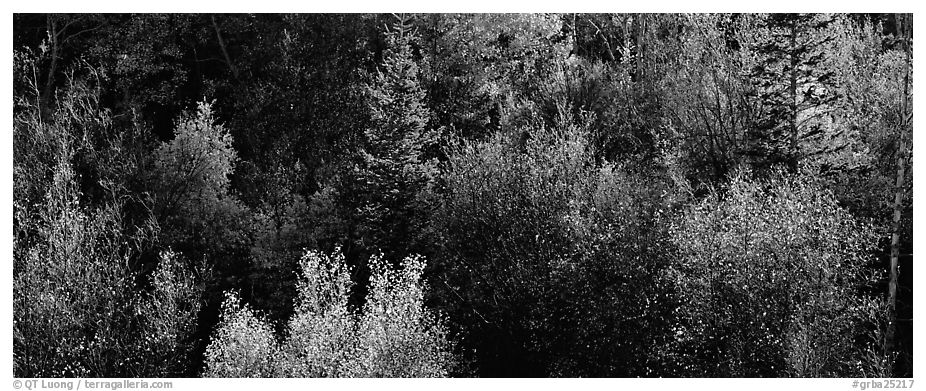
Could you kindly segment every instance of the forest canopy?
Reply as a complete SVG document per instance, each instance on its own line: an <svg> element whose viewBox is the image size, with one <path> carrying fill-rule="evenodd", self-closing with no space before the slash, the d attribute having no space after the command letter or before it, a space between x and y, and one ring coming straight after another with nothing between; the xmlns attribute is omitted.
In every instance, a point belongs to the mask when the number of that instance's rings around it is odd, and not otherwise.
<svg viewBox="0 0 926 391"><path fill-rule="evenodd" d="M912 16L897 14L14 14L13 38L13 358L16 377L639 377L912 377Z"/></svg>

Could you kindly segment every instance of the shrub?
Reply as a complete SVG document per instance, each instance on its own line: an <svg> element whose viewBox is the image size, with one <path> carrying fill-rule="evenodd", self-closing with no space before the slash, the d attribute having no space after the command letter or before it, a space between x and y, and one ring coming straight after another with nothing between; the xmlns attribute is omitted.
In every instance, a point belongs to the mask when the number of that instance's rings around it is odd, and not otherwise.
<svg viewBox="0 0 926 391"><path fill-rule="evenodd" d="M492 376L624 376L644 373L651 339L664 327L663 312L666 284L661 282L663 240L654 228L656 212L661 204L660 181L644 180L629 167L597 166L582 128L572 126L564 129L529 128L532 137L520 144L498 137L487 142L465 145L451 157L444 179L446 188L442 205L434 219L442 248L434 273L442 289L440 299L452 317L469 339L484 374Z"/></svg>
<svg viewBox="0 0 926 391"><path fill-rule="evenodd" d="M284 346L285 358L282 369L287 376L304 377L344 377L354 375L352 362L356 360L357 351L356 316L349 311L348 300L352 284L346 264L340 256L328 256L315 252L308 252L299 261L301 271L297 285L297 297L295 314L289 323L288 338Z"/></svg>
<svg viewBox="0 0 926 391"><path fill-rule="evenodd" d="M207 348L205 363L206 369L203 375L207 377L272 377L278 375L278 370L276 361L280 355L279 347L270 325L259 319L247 305L241 305L240 300L234 293L228 293L223 303L220 323Z"/></svg>
<svg viewBox="0 0 926 391"><path fill-rule="evenodd" d="M163 252L152 277L150 293L135 284L138 273L129 268L137 249L129 243L137 238L126 237L116 207L108 206L96 211L79 206L70 169L60 166L42 209L42 219L33 246L14 250L14 339L17 376L66 377L91 376L165 376L183 373L199 309L202 290L193 270L172 252Z"/></svg>
<svg viewBox="0 0 926 391"><path fill-rule="evenodd" d="M193 344L192 337L197 327L196 320L202 307L203 277L209 270L204 264L197 264L192 267L187 266L179 254L169 250L161 253L160 260L150 278L150 291L139 294L137 299L136 314L140 325L137 351L146 353L136 357L137 365L147 369L137 372L148 376L168 376L186 373Z"/></svg>
<svg viewBox="0 0 926 391"><path fill-rule="evenodd" d="M424 265L423 259L417 257L404 259L402 270L392 270L378 257L373 258L373 275L370 296L360 315L354 313L347 307L351 283L344 257L336 249L336 255L327 255L312 251L307 252L300 261L301 273L297 287L296 309L286 328L286 338L278 344L269 324L259 319L247 306L240 306L236 295L228 295L223 306L222 320L207 350L205 376L228 377L256 377L279 376L310 377L418 377L447 375L451 364L450 345L445 338L444 325L423 307L424 288L420 280Z"/></svg>
<svg viewBox="0 0 926 391"><path fill-rule="evenodd" d="M832 193L815 184L810 176L777 173L767 180L751 180L746 172L738 172L723 191L717 191L689 209L671 227L671 239L680 251L680 262L673 272L685 300L679 306L674 345L682 354L673 358L691 374L717 376L871 376L881 362L871 358L880 342L870 331L882 328L879 301L865 298L859 290L876 279L864 269L870 258L874 236L871 226L855 219L835 202Z"/></svg>
<svg viewBox="0 0 926 391"><path fill-rule="evenodd" d="M402 264L402 270L395 270L380 256L375 256L370 261L372 273L370 290L358 325L359 347L359 368L361 372L355 375L371 377L443 377L448 375L452 359L446 333L440 319L431 314L423 305L425 289L420 280L426 263L420 256L407 257Z"/></svg>
<svg viewBox="0 0 926 391"><path fill-rule="evenodd" d="M76 79L69 79L67 88L60 92L55 108L43 117L38 106L21 100L14 126L14 182L18 184L14 204L13 295L14 373L21 377L123 377L176 375L183 371L198 310L201 290L195 270L170 251L163 253L152 276L150 289L135 282L145 274L136 269L139 254L152 232L148 226L130 227L123 223L121 198L118 191L100 205L91 205L81 190L81 179L75 168L77 162L100 153L95 144L86 141L97 131L110 131L111 122L106 111L99 108L95 91L78 86Z"/></svg>

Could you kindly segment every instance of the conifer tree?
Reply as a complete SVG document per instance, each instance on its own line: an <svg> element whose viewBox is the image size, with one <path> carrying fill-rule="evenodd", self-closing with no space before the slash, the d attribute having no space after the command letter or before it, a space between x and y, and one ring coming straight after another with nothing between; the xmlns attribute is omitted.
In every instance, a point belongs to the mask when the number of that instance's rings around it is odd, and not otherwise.
<svg viewBox="0 0 926 391"><path fill-rule="evenodd" d="M758 160L759 165L785 163L792 169L796 169L801 158L810 153L800 143L823 137L837 138L840 134L827 134L818 120L827 114L827 105L835 99L829 80L833 73L823 67L826 45L833 38L826 34L826 28L833 21L829 16L817 14L771 14L766 17L763 28L765 35L756 49L759 59L750 75L755 86L754 97L758 99L763 109L751 133L751 152ZM829 151L815 151L812 153L825 153Z"/></svg>
<svg viewBox="0 0 926 391"><path fill-rule="evenodd" d="M409 18L398 16L399 21L390 28L386 35L387 48L383 52L382 65L365 89L372 125L363 131L365 138L359 161L354 170L360 192L358 196L359 233L364 243L378 246L389 256L406 254L410 240L410 225L414 223L415 205L418 194L432 182L436 172L435 162L426 155L437 141L436 132L428 127L430 113L425 104L425 92L420 85L418 67L413 57L413 44L415 37Z"/></svg>

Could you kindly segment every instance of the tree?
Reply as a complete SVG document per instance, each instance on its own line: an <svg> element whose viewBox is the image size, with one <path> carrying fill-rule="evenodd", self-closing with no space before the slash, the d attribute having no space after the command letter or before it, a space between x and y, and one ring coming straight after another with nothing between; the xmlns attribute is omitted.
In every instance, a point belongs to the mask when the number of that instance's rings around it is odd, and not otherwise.
<svg viewBox="0 0 926 391"><path fill-rule="evenodd" d="M857 216L870 219L883 234L879 239L879 267L898 272L895 301L890 299L891 281L890 274L881 289L887 292L888 300L896 305L896 313L887 317L902 322L891 325L896 329L897 346L910 346L905 342L909 337L910 324L902 321L912 316L912 287L905 282L909 271L908 264L913 242L913 200L905 195L912 193L912 176L908 160L912 153L912 129L909 125L909 113L904 105L909 96L904 86L907 82L908 61L901 27L891 19L876 22L867 18L840 18L834 27L836 40L832 57L842 100L836 110L835 123L858 135L858 145L853 150L851 164L844 165L842 170L825 173L840 202ZM898 354L897 371L903 374L909 363L909 347L896 351L888 350ZM893 234L897 232L898 262L891 266ZM900 211L898 226L894 227L895 207Z"/></svg>
<svg viewBox="0 0 926 391"><path fill-rule="evenodd" d="M893 205L893 216L891 234L891 246L889 279L889 309L888 320L889 324L885 342L885 354L891 353L896 346L895 333L897 318L896 313L897 291L898 260L900 253L900 247L902 202L904 195L904 188L906 156L906 133L912 132L912 112L910 112L910 103L911 97L909 93L912 61L911 53L912 37L912 22L908 14L897 15L899 28L902 32L903 47L906 59L903 86L903 98L901 104L901 118L899 136L899 146L896 160L897 171ZM911 127L908 132L907 127Z"/></svg>
<svg viewBox="0 0 926 391"><path fill-rule="evenodd" d="M421 279L427 262L420 256L407 257L402 261L401 270L397 270L380 256L374 256L370 261L372 272L370 292L364 305L362 315L357 326L360 357L357 363L361 376L384 377L447 377L452 369L453 359L450 342L442 319L434 315L424 304L426 288Z"/></svg>
<svg viewBox="0 0 926 391"><path fill-rule="evenodd" d="M235 187L244 203L250 206L278 211L288 207L290 194L306 197L332 183L332 174L356 152L369 121L362 85L364 74L373 67L372 38L376 32L373 16L358 14L283 14L275 15L217 15L215 20L222 27L228 51L241 78L233 83L228 83L228 73L207 73L211 80L203 82L213 85L219 105L214 108L226 121L241 161L235 175ZM218 54L212 56L201 47L200 61L223 56ZM203 72L209 72L212 62L203 62ZM207 38L216 37L213 31Z"/></svg>
<svg viewBox="0 0 926 391"><path fill-rule="evenodd" d="M421 18L417 24L421 32L422 72L422 84L427 90L428 106L431 110L431 121L434 127L463 139L484 140L500 129L500 118L509 100L531 99L539 102L543 93L535 88L557 71L568 55L570 46L564 39L560 16L548 14L434 14Z"/></svg>
<svg viewBox="0 0 926 391"><path fill-rule="evenodd" d="M425 104L425 91L420 87L418 66L413 59L412 44L415 38L408 20L402 18L386 34L387 46L383 53L382 66L365 89L371 117L370 127L364 131L364 140L356 163L350 173L351 182L343 193L351 198L348 202L356 211L355 239L362 248L382 248L389 259L398 259L408 254L414 243L414 229L422 224L417 202L420 193L432 183L436 170L436 163L426 153L437 143L438 135L428 124L430 113Z"/></svg>
<svg viewBox="0 0 926 391"><path fill-rule="evenodd" d="M840 134L826 134L818 120L828 114L831 104L835 98L831 80L832 72L822 66L826 57L827 43L832 40L826 28L832 21L832 16L817 14L770 14L765 17L760 41L755 49L761 60L754 68L750 76L756 87L756 97L762 105L762 111L752 130L753 153L759 166L782 163L796 171L800 160L809 154L826 153L846 147L842 145L829 145L822 151L808 151L802 143L825 136L825 144Z"/></svg>
<svg viewBox="0 0 926 391"><path fill-rule="evenodd" d="M372 283L370 297L359 315L352 312L348 304L351 284L348 267L342 254L337 249L331 256L310 250L300 260L301 273L297 289L298 297L294 316L289 320L282 343L278 342L270 325L263 321L247 306L241 306L236 295L229 293L223 306L222 319L207 350L205 376L226 377L261 377L282 376L305 377L440 377L449 375L453 359L442 321L424 307L424 287L420 278L425 264L420 257L406 258L398 271L377 255L372 262Z"/></svg>
<svg viewBox="0 0 926 391"><path fill-rule="evenodd" d="M153 152L153 165L149 183L153 206L153 213L162 229L161 238L163 243L179 249L189 256L196 258L208 257L222 276L235 270L234 261L244 259L250 244L246 223L249 210L231 193L230 180L237 158L230 135L222 125L216 124L212 113L211 104L203 102L198 105L196 114L184 114L177 123L175 138L162 144Z"/></svg>
<svg viewBox="0 0 926 391"><path fill-rule="evenodd" d="M662 280L665 259L660 252L663 246L654 218L662 203L662 182L634 175L632 166L596 165L584 129L574 125L574 120L562 120L563 128L530 130L533 137L525 141L498 136L485 142L464 144L453 153L443 179L446 189L433 219L440 250L432 270L432 284L440 289L435 298L461 333L468 336L465 348L475 351L474 358L482 376L634 376L654 371L651 346L662 337L671 306L671 285Z"/></svg>
<svg viewBox="0 0 926 391"><path fill-rule="evenodd" d="M683 300L676 312L675 340L668 350L683 373L710 374L714 376L778 376L821 377L845 375L874 376L890 373L889 360L880 354L879 343L885 326L882 314L885 307L881 299L867 297L860 291L878 279L866 267L872 255L875 233L871 226L854 218L837 204L831 192L818 186L807 173L791 175L779 171L766 180L752 180L746 171L735 174L723 192L716 192L687 209L671 227L672 242L679 252L680 263L670 272L676 276Z"/></svg>
<svg viewBox="0 0 926 391"><path fill-rule="evenodd" d="M862 376L903 374L912 352L912 279L912 157L911 19L887 14L533 14L308 14L14 15L13 158L14 373L35 376L468 376Z"/></svg>
<svg viewBox="0 0 926 391"><path fill-rule="evenodd" d="M227 198L230 185L230 177L238 157L232 146L232 139L223 126L215 123L210 104L203 102L199 104L195 115L184 115L177 123L174 137L171 141L162 143L155 152L154 167L159 189L156 201L159 216L189 219L193 215L204 210L214 209L216 204Z"/></svg>
<svg viewBox="0 0 926 391"><path fill-rule="evenodd" d="M194 341L193 335L200 306L204 269L169 251L162 252L150 276L139 265L140 254L150 246L152 226L130 227L123 221L120 193L112 193L112 199L99 205L90 204L81 193L78 175L74 167L79 155L93 154L93 144L87 145L82 130L105 128L111 125L107 112L95 105L96 99L84 95L88 90L71 85L61 91L54 110L43 121L38 104L21 106L14 127L17 154L14 158L14 181L21 183L37 179L32 170L49 169L47 181L27 184L41 194L42 201L28 204L23 196L15 204L13 264L14 272L14 370L17 376L64 377L176 376L184 373ZM35 140L44 140L44 149L27 148ZM45 160L48 165L29 168L21 166Z"/></svg>
<svg viewBox="0 0 926 391"><path fill-rule="evenodd" d="M295 313L289 322L288 335L283 349L285 353L282 371L288 376L301 377L336 377L359 376L357 359L359 351L359 336L356 329L357 317L350 309L348 301L352 284L347 265L342 255L336 254L330 256L316 252L306 252L299 261L300 268L295 306Z"/></svg>
<svg viewBox="0 0 926 391"><path fill-rule="evenodd" d="M721 182L734 169L745 162L745 155L748 150L748 135L762 107L748 98L753 86L743 76L753 62L752 53L748 48L754 44L751 32L756 29L757 18L750 15L689 15L684 22L685 30L676 37L680 43L662 43L661 50L678 50L677 67L666 71L662 81L663 91L661 95L668 129L660 138L665 144L663 154L676 157L676 162L685 173L686 179L710 183Z"/></svg>
<svg viewBox="0 0 926 391"><path fill-rule="evenodd" d="M237 295L228 293L223 303L220 322L213 333L205 354L205 366L204 377L270 377L277 376L277 370L275 360L279 355L279 348L271 326L259 319L248 306L240 304L240 300Z"/></svg>

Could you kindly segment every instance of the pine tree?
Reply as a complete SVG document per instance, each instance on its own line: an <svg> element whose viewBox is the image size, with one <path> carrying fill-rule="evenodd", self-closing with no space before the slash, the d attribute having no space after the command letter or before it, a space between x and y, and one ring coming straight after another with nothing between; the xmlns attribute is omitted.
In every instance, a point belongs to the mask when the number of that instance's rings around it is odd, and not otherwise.
<svg viewBox="0 0 926 391"><path fill-rule="evenodd" d="M825 153L830 151L808 151L800 143L823 137L836 138L841 134L827 134L818 120L826 115L828 106L835 98L829 80L833 73L823 67L826 45L833 38L826 34L826 28L833 21L829 16L817 14L769 14L763 25L766 35L755 50L760 58L750 75L755 87L754 96L760 102L763 109L751 133L751 152L758 160L759 165L785 163L792 169L796 169L800 160L810 153Z"/></svg>
<svg viewBox="0 0 926 391"><path fill-rule="evenodd" d="M419 69L413 58L413 44L415 37L408 17L398 17L399 21L387 32L382 66L365 89L372 124L364 131L365 143L354 171L360 188L358 203L359 231L363 243L377 245L389 256L407 253L418 194L431 183L436 172L435 162L426 156L437 140L436 132L428 127L430 113L424 102L426 97L419 80Z"/></svg>

